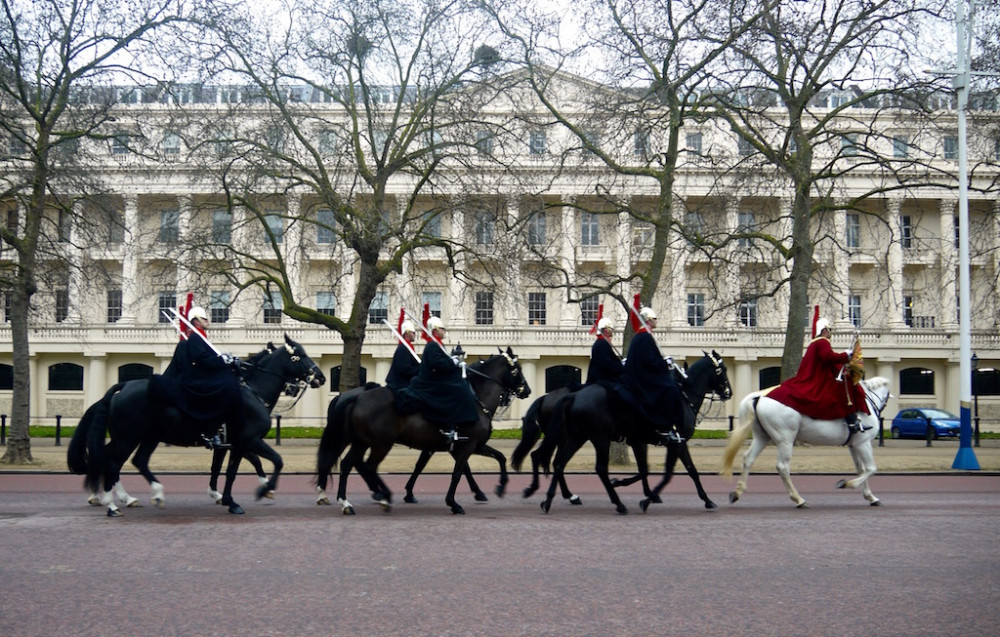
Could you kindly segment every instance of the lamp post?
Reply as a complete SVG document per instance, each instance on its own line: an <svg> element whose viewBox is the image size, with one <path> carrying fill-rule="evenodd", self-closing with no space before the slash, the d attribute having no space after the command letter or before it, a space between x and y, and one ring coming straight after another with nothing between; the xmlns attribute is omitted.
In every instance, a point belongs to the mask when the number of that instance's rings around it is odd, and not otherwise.
<svg viewBox="0 0 1000 637"><path fill-rule="evenodd" d="M980 447L980 438L978 404L978 389L977 385L978 375L978 367L979 359L974 351L971 357L972 383L973 409L974 433L974 447Z"/></svg>

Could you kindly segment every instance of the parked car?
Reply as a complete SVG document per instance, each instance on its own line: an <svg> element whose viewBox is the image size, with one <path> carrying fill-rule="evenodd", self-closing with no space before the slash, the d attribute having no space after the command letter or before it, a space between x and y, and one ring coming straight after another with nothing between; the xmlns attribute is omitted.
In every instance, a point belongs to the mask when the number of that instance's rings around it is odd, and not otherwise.
<svg viewBox="0 0 1000 637"><path fill-rule="evenodd" d="M931 435L934 440L940 437L957 437L960 433L960 421L958 417L948 411L932 407L904 408L893 418L891 426L891 437L895 439L906 437L926 438L927 432L927 419L930 418L933 430Z"/></svg>

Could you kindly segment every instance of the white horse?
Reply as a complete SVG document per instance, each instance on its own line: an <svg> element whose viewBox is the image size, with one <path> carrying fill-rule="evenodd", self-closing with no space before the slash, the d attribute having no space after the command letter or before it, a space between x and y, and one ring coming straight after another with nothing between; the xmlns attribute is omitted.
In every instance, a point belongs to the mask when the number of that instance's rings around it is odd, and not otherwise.
<svg viewBox="0 0 1000 637"><path fill-rule="evenodd" d="M876 471L871 441L878 434L878 420L890 395L889 380L881 376L862 381L870 414L859 413L859 422L865 430L849 436L844 419L830 420L817 420L804 416L794 409L756 392L747 395L741 402L739 408L740 426L732 432L724 453L720 475L728 477L732 475L733 461L737 451L752 430L753 440L751 447L743 454L742 475L735 490L730 493L730 502L734 504L745 491L750 467L769 442L773 441L777 448L777 469L790 497L799 508L806 508L807 504L790 481L790 464L793 444L797 442L825 446L844 445L848 446L857 471L856 478L838 481L837 487L862 488L865 499L873 506L880 505L880 500L873 495L867 481Z"/></svg>

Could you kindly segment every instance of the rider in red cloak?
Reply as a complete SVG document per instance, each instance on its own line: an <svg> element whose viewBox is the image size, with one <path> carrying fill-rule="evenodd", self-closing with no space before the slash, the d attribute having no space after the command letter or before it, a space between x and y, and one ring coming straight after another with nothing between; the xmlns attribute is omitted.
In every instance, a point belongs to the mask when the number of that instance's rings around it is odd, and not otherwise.
<svg viewBox="0 0 1000 637"><path fill-rule="evenodd" d="M816 336L808 347L795 376L783 382L768 393L768 397L794 409L804 415L819 420L845 419L848 427L852 432L860 431L857 412L870 413L867 406L863 386L853 383L844 367L853 358L849 352L835 352L831 346L829 322L824 317L816 322Z"/></svg>

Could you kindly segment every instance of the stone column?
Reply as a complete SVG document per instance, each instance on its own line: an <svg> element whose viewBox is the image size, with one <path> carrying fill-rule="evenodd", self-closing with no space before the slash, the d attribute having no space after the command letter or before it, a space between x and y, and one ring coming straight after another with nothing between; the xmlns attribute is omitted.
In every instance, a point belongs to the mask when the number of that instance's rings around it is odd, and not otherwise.
<svg viewBox="0 0 1000 637"><path fill-rule="evenodd" d="M687 327L687 265L689 254L686 243L680 232L673 228L669 232L669 243L667 259L670 270L666 297L667 301L664 314L667 320L666 327L679 328ZM672 216L676 219L685 215L686 209L685 203L675 198L672 202Z"/></svg>
<svg viewBox="0 0 1000 637"><path fill-rule="evenodd" d="M86 354L87 366L85 374L86 378L85 404L90 405L98 401L108 389L112 383L108 382L107 373L107 365L105 352L100 353Z"/></svg>
<svg viewBox="0 0 1000 637"><path fill-rule="evenodd" d="M940 261L941 265L939 273L940 289L937 299L929 298L925 299L926 304L933 303L936 299L940 301L937 327L949 330L958 330L958 310L956 301L958 294L956 276L959 258L954 239L955 235L956 207L958 202L954 199L941 199L940 204ZM961 310L967 311L966 307Z"/></svg>
<svg viewBox="0 0 1000 637"><path fill-rule="evenodd" d="M291 296L298 302L306 306L310 306L314 303L307 298L307 292L305 288L303 268L305 263L304 254L304 228L305 224L301 217L301 194L293 192L286 195L287 221L284 238L281 249L284 255Z"/></svg>
<svg viewBox="0 0 1000 637"><path fill-rule="evenodd" d="M449 327L462 327L475 324L475 295L479 290L472 289L461 283L456 277L448 276L448 296L450 301L451 311L450 316L444 316L444 320ZM452 240L461 245L472 237L465 232L465 214L459 207L452 205L451 216L451 234ZM468 256L461 254L456 257L456 267L463 269L467 267ZM442 304L442 314L446 314L445 303L443 299ZM494 322L496 323L497 316L496 307L494 307ZM416 316L420 317L419 311Z"/></svg>
<svg viewBox="0 0 1000 637"><path fill-rule="evenodd" d="M841 250L835 248L833 254L834 279L837 286L831 291L832 295L832 306L828 312L823 312L821 307L821 314L826 315L833 323L834 331L845 333L852 333L854 328L849 319L848 312L848 296L850 292L850 255ZM847 211L838 210L834 217L834 226L833 235L839 243L846 244Z"/></svg>
<svg viewBox="0 0 1000 637"><path fill-rule="evenodd" d="M190 195L179 195L177 199L179 222L179 238L182 252L188 250L192 236L193 212L192 199ZM185 258L176 260L177 282L176 292L178 305L183 305L186 294L193 291L194 276ZM208 311L211 300L206 296L198 302Z"/></svg>
<svg viewBox="0 0 1000 637"><path fill-rule="evenodd" d="M887 252L887 264L888 288L885 292L887 297L882 304L887 308L884 325L890 329L901 329L905 327L905 322L903 316L903 298L904 288L902 234L902 225L901 212L903 199L899 197L893 197L886 200L886 215L891 237Z"/></svg>
<svg viewBox="0 0 1000 637"><path fill-rule="evenodd" d="M576 209L571 205L561 207L560 228L559 261L569 280L574 280L576 268L575 248L579 239L579 227L577 223ZM564 312L560 320L560 327L567 328L576 328L574 316L569 316L570 312ZM570 204L575 203L575 197L570 197L565 200Z"/></svg>
<svg viewBox="0 0 1000 637"><path fill-rule="evenodd" d="M119 323L128 325L137 323L140 290L139 273L139 255L142 248L142 231L138 208L138 197L134 195L125 195L124 200L125 207L124 214L124 222L126 231L123 252L121 287L122 295L122 313Z"/></svg>

